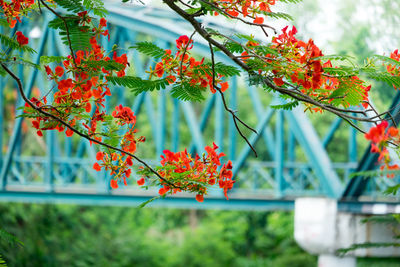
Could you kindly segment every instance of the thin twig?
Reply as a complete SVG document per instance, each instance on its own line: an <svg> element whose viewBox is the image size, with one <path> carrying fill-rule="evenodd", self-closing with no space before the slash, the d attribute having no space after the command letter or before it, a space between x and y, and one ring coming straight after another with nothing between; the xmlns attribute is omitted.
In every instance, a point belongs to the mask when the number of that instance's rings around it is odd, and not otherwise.
<svg viewBox="0 0 400 267"><path fill-rule="evenodd" d="M183 55L182 53L182 58L180 64L180 80L182 80L183 75L182 71L183 67L184 56L185 57L188 47L190 44L195 33L196 33L196 29L191 35L188 42L184 48Z"/></svg>
<svg viewBox="0 0 400 267"><path fill-rule="evenodd" d="M232 15L227 12L216 5L207 1L203 0L199 0L202 2L210 6L211 6L220 12L224 14L229 17L229 18L238 20L244 23L249 25L261 27L265 34L268 36L268 35L265 31L264 27L272 29L274 32L274 34L277 34L277 30L273 27L269 25L265 24L259 24L247 21L239 17L232 16Z"/></svg>
<svg viewBox="0 0 400 267"><path fill-rule="evenodd" d="M255 149L241 131L237 123L237 119L240 122L249 129L258 134L256 130L249 126L237 117L237 116L227 105L226 100L223 93L219 87L217 85L215 81L215 64L214 53L213 48L211 43L209 43L210 50L212 63L212 77L213 81L212 84L215 89L220 93L223 103L225 110L229 112L232 116L235 126L237 130L241 136L246 142L253 151L256 157L257 157L257 153Z"/></svg>
<svg viewBox="0 0 400 267"><path fill-rule="evenodd" d="M74 52L72 46L72 42L71 42L69 29L65 18L59 14L54 10L47 5L43 0L40 0L45 7L52 12L52 13L63 21L65 27L67 39L68 40L68 44L70 51L75 67L77 66Z"/></svg>

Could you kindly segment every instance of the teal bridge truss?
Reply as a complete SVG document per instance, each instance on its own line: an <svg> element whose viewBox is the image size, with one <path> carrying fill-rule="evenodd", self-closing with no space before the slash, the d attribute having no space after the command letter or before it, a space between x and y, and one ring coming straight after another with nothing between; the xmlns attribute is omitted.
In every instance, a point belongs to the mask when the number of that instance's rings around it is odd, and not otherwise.
<svg viewBox="0 0 400 267"><path fill-rule="evenodd" d="M369 148L363 137L341 120L328 115L307 115L301 105L290 111L274 110L269 104L281 104L281 99L258 88L246 86L245 77L231 79L227 97L229 106L257 130L258 134L248 133L249 140L257 149L259 157L255 158L251 150L239 136L218 95L209 94L203 105L179 101L170 97L168 90L141 94L136 97L125 88L112 87L113 96L107 101L107 106L113 107L118 103L131 106L138 118L137 127L143 130L147 140L137 155L156 165L164 149L176 151L186 148L191 152L203 153L203 147L215 141L234 164L234 175L237 181L227 201L220 190L213 188L203 204L197 203L191 195L184 194L154 201L151 205L187 208L211 208L273 210L279 209L288 210L293 209L295 198L307 196L338 198L340 209L355 212L362 212L366 205L371 205L378 201L394 203L378 193L397 181L379 177L367 179L360 177L351 178L351 172L369 170L377 168L377 157L369 152ZM48 132L41 138L37 137L27 120L15 117L21 114L19 107L24 104L20 96L16 96L15 82L8 77L1 77L0 82L0 167L0 201L38 202L43 203L67 203L97 205L137 205L158 194L156 187L148 190L139 189L133 179L127 187L112 191L109 186L110 175L104 172L96 172L92 167L95 160L96 147L85 140L69 138L55 132ZM126 48L137 41L152 40L161 47L172 48L176 39L183 34L191 35L192 29L183 20L162 9L109 5L108 23L112 39L104 44L109 52L113 43L117 43ZM53 30L46 26L52 17L49 13L41 19L22 24L19 29L32 34L30 41L38 53L30 59L39 65L41 55L66 55L67 50ZM25 93L31 96L40 91L41 96L46 94L52 85L40 71L18 64L14 70L22 77ZM128 50L129 61L137 76L146 77L145 70L155 62L140 55L134 50ZM195 37L195 50L199 57L209 55L208 45ZM234 64L226 57L218 54L216 60L229 64ZM222 26L210 21L203 21L207 27ZM224 27L226 34L233 34L236 30ZM400 95L396 95L393 107L400 102ZM41 36L35 39L34 33Z"/></svg>

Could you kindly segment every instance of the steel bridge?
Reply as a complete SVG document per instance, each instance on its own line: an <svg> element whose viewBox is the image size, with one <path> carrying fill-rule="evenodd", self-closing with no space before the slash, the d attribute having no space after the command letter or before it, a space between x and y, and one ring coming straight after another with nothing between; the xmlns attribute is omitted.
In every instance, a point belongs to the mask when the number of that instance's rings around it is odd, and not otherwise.
<svg viewBox="0 0 400 267"><path fill-rule="evenodd" d="M157 200L150 205L195 208L254 209L260 210L293 209L295 198L305 196L321 196L339 199L339 209L360 212L380 201L396 204L379 194L389 185L399 180L380 177L366 179L361 177L351 178L351 173L355 171L371 170L377 167L377 157L370 154L368 145L356 131L338 119L328 115L314 115L315 124L301 106L290 111L274 110L269 104L281 104L281 99L258 88L246 86L245 77L231 79L227 96L230 107L239 111L238 115L256 128L259 135L248 133L250 143L256 147L260 155L257 159L236 131L232 120L224 110L220 96L209 94L203 105L179 101L170 97L168 90L142 94L136 97L125 88L112 87L113 97L107 100L107 106L112 107L118 103L131 106L138 118L137 126L148 140L139 150L138 155L154 165L159 161L158 157L164 149L177 151L187 147L190 152L202 153L204 146L215 141L234 163L234 174L237 180L228 202L219 190L214 188L202 204L196 203L193 196L183 194L179 196ZM54 132L46 132L43 138L37 137L26 119L14 118L21 114L22 99L15 94L15 84L9 77L2 77L0 81L0 123L0 201L7 201L86 204L93 205L138 205L156 194L155 188L146 191L138 188L133 180L126 188L111 190L109 186L110 176L104 172L97 172L92 169L96 151L87 141L76 138L67 138ZM165 48L173 47L176 39L183 34L191 35L192 29L183 20L162 9L127 6L123 7L110 4L108 18L111 41L104 43L109 52L113 43L117 43L126 48L137 41L150 40ZM38 25L32 22L22 24L19 29L32 34L30 40L38 52L31 60L39 64L41 55L66 55L67 50L53 30L46 26L53 17L47 13ZM20 65L14 69L22 78L26 94L31 96L39 91L44 96L52 85L40 71ZM145 70L155 62L129 49L129 61L134 70L134 75L146 77ZM199 57L208 55L208 45L195 37L195 50ZM217 54L217 60L229 64L234 64L226 57ZM218 22L203 21L207 27L221 26ZM237 30L225 26L222 31L232 35ZM400 96L396 95L393 106L398 106Z"/></svg>

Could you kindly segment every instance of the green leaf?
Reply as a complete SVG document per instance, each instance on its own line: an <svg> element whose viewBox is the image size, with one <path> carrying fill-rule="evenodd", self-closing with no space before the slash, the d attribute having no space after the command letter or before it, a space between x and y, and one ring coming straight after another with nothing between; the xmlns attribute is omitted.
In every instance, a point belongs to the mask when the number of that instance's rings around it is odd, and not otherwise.
<svg viewBox="0 0 400 267"><path fill-rule="evenodd" d="M351 61L355 59L353 56L345 55L326 55L322 56L313 58L316 60L326 61L330 60L335 61Z"/></svg>
<svg viewBox="0 0 400 267"><path fill-rule="evenodd" d="M141 208L145 207L146 205L154 201L155 200L160 198L160 196L155 196L157 197L154 197L140 204L138 207Z"/></svg>
<svg viewBox="0 0 400 267"><path fill-rule="evenodd" d="M229 41L225 43L225 46L230 52L235 53L241 53L245 50L244 49L241 44L231 41ZM215 48L214 49L215 51Z"/></svg>
<svg viewBox="0 0 400 267"><path fill-rule="evenodd" d="M216 64L215 62L214 68L215 72L224 76L227 77L235 76L240 75L240 70L237 68L233 66L229 65L225 65L225 64L221 62L217 62ZM211 63L209 63L210 68L211 67Z"/></svg>
<svg viewBox="0 0 400 267"><path fill-rule="evenodd" d="M367 77L375 80L384 82L392 86L394 86L398 88L400 87L400 77L391 75L390 73L386 72L382 72L375 70L365 70L363 71L367 76Z"/></svg>
<svg viewBox="0 0 400 267"><path fill-rule="evenodd" d="M192 15L193 14L194 14L202 9L201 7L197 8L189 8L185 10L185 12Z"/></svg>
<svg viewBox="0 0 400 267"><path fill-rule="evenodd" d="M137 95L143 92L157 90L165 89L169 83L168 82L166 78L157 80L144 80L138 77L129 76L121 77L117 77L109 76L111 77L106 77L107 80L116 85L127 87L132 89L131 91L136 95Z"/></svg>
<svg viewBox="0 0 400 267"><path fill-rule="evenodd" d="M1 254L0 256L0 267L7 267L7 265L2 256Z"/></svg>
<svg viewBox="0 0 400 267"><path fill-rule="evenodd" d="M124 68L124 65L117 62L113 60L106 61L106 60L92 60L84 62L88 67L95 68L103 68L107 70L114 70L118 71Z"/></svg>
<svg viewBox="0 0 400 267"><path fill-rule="evenodd" d="M398 223L397 219L391 214L387 214L389 215L377 216L373 216L364 218L366 219L361 220L362 223L372 222L373 223L377 223L394 224Z"/></svg>
<svg viewBox="0 0 400 267"><path fill-rule="evenodd" d="M400 184L396 184L398 185L388 187L384 192L384 194L389 195L396 195L400 189Z"/></svg>
<svg viewBox="0 0 400 267"><path fill-rule="evenodd" d="M323 68L324 72L325 72L331 75L340 76L353 76L358 74L359 71L360 70L355 68L347 66L339 66L338 68L330 67L325 67Z"/></svg>
<svg viewBox="0 0 400 267"><path fill-rule="evenodd" d="M84 6L82 5L81 1L77 0L54 0L57 4L59 6L73 13L77 13L85 10Z"/></svg>
<svg viewBox="0 0 400 267"><path fill-rule="evenodd" d="M2 62L6 65L20 64L23 65L31 67L38 69L40 69L40 65L38 65L30 61L20 57L15 57L15 60Z"/></svg>
<svg viewBox="0 0 400 267"><path fill-rule="evenodd" d="M185 101L200 101L204 100L204 96L202 95L202 91L205 89L201 87L196 85L191 85L191 84L187 82L183 82L178 84L177 84L172 88L171 95L175 98Z"/></svg>
<svg viewBox="0 0 400 267"><path fill-rule="evenodd" d="M84 50L91 47L90 39L94 34L88 26L79 25L80 17L73 15L64 16L65 24L62 19L58 17L49 22L49 27L60 30L59 34L63 43L69 47L68 34L69 32L69 37L71 41L71 45L72 49L77 50ZM68 28L68 33L65 25L66 24Z"/></svg>
<svg viewBox="0 0 400 267"><path fill-rule="evenodd" d="M67 59L66 57L62 56L41 56L40 59L40 65L47 65L51 63L60 63Z"/></svg>
<svg viewBox="0 0 400 267"><path fill-rule="evenodd" d="M0 228L0 241L6 241L8 244L13 245L17 245L24 246L24 245L18 238L4 230L5 229Z"/></svg>
<svg viewBox="0 0 400 267"><path fill-rule="evenodd" d="M267 16L275 19L283 19L289 21L293 21L293 17L290 15L286 13L278 12L260 12L263 13Z"/></svg>
<svg viewBox="0 0 400 267"><path fill-rule="evenodd" d="M7 20L2 18L0 18L0 26L7 27L9 27L9 24Z"/></svg>
<svg viewBox="0 0 400 267"><path fill-rule="evenodd" d="M354 244L347 248L343 248L336 251L341 255L343 255L351 251L353 251L357 249L370 248L377 248L396 247L400 247L400 243L393 243L395 242L389 243L391 242L385 243L379 243L365 242L367 243L355 244Z"/></svg>
<svg viewBox="0 0 400 267"><path fill-rule="evenodd" d="M394 65L397 67L400 67L400 62L389 57L384 56L380 55L375 55L371 58L374 59L379 60L387 64Z"/></svg>
<svg viewBox="0 0 400 267"><path fill-rule="evenodd" d="M37 53L34 49L26 45L21 46L16 40L7 36L3 34L0 34L0 40L1 44L5 46L7 48L2 50L6 50L9 48L13 50L17 50L25 52L30 53L30 54Z"/></svg>
<svg viewBox="0 0 400 267"><path fill-rule="evenodd" d="M129 49L133 48L137 50L142 53L157 59L157 58L161 58L165 56L166 54L165 50L150 42L144 41L146 42L140 42L136 43L136 45L129 47Z"/></svg>
<svg viewBox="0 0 400 267"><path fill-rule="evenodd" d="M94 15L101 17L105 17L108 13L109 12L105 9L104 4L102 0L83 0L83 6L87 9L93 12Z"/></svg>
<svg viewBox="0 0 400 267"><path fill-rule="evenodd" d="M297 101L293 101L285 104L277 105L272 105L269 107L276 109L291 110L299 105L299 102Z"/></svg>

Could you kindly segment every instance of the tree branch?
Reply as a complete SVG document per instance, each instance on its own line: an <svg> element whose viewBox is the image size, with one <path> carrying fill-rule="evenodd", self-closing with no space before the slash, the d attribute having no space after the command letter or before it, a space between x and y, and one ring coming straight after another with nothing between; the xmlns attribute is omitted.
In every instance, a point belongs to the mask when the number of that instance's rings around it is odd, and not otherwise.
<svg viewBox="0 0 400 267"><path fill-rule="evenodd" d="M120 148L115 147L101 141L95 139L90 136L79 131L73 127L68 123L56 116L48 112L37 106L28 99L24 92L22 83L19 77L14 74L7 66L0 62L0 64L5 71L17 82L19 92L25 102L29 104L33 109L42 114L53 119L53 120L57 121L78 135L92 142L105 147L114 151L117 151L130 156L150 170L154 174L160 179L172 187L182 189L181 187L177 186L164 178L161 175L145 162L133 154L124 150Z"/></svg>

